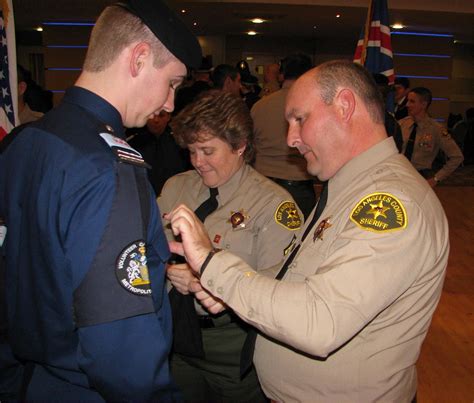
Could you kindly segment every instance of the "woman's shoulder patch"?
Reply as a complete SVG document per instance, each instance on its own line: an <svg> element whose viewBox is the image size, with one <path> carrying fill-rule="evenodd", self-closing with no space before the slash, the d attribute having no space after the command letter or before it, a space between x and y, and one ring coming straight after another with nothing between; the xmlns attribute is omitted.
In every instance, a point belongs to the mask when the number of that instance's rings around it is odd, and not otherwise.
<svg viewBox="0 0 474 403"><path fill-rule="evenodd" d="M350 219L359 227L365 230L376 232L385 232L398 230L406 228L407 224L407 216L405 208L398 198L388 193L372 193L362 198L353 209L350 215Z"/></svg>
<svg viewBox="0 0 474 403"><path fill-rule="evenodd" d="M298 210L294 202L290 201L285 201L280 203L275 212L274 217L276 222L286 228L290 230L298 230L301 226L301 219L299 215Z"/></svg>

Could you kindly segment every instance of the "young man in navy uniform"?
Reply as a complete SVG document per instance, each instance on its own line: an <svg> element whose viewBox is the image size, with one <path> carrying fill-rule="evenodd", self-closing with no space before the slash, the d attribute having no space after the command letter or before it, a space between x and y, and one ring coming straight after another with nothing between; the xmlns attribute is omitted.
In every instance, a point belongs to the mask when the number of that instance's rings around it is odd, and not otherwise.
<svg viewBox="0 0 474 403"><path fill-rule="evenodd" d="M29 400L71 399L100 401L135 400L174 400L180 397L168 373L168 358L171 342L171 316L164 283L164 266L169 254L154 196L146 177L146 165L141 156L125 142L124 128L141 126L162 110L172 112L175 91L186 75L186 65L198 66L201 60L201 51L197 40L167 7L157 0L130 0L105 8L93 29L83 70L74 87L69 89L58 107L2 144L0 167L0 213L7 231L3 244L6 260L6 296L10 344L14 354L24 365L22 398Z"/></svg>

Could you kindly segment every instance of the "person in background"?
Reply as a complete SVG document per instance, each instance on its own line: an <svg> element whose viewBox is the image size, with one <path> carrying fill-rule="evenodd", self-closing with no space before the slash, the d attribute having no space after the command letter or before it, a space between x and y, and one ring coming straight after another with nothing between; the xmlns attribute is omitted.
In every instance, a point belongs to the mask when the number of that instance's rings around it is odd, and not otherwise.
<svg viewBox="0 0 474 403"><path fill-rule="evenodd" d="M374 73L373 77L383 97L385 108L385 128L388 135L393 137L398 150L401 152L403 144L403 140L402 135L401 128L394 115L394 114L388 111L386 105L387 101L387 97L390 91L389 81L387 76L383 75L384 74Z"/></svg>
<svg viewBox="0 0 474 403"><path fill-rule="evenodd" d="M146 126L140 129L131 129L127 130L127 141L133 148L140 152L146 162L152 168L147 170L149 180L152 185L156 195L159 195L164 184L168 179L178 173L183 172L191 168L188 152L177 145L173 137L171 129L169 125L171 115L168 111L162 110L159 114L155 114L152 118L148 119Z"/></svg>
<svg viewBox="0 0 474 403"><path fill-rule="evenodd" d="M407 96L410 89L410 82L408 78L404 77L396 77L394 86L395 90L395 107L394 112L396 120L399 120L408 116L407 102L408 100Z"/></svg>
<svg viewBox="0 0 474 403"><path fill-rule="evenodd" d="M100 15L92 31L82 71L74 86L68 89L59 105L39 120L4 138L0 159L0 216L8 230L2 247L6 257L6 300L9 342L15 356L25 364L21 401L176 401L181 397L169 373L168 357L171 346L172 329L171 314L165 283L165 263L170 255L153 192L146 176L146 163L137 152L126 143L124 127L140 127L162 110L172 113L175 91L186 75L186 64L197 67L202 59L198 40L165 4L156 0L130 0L107 7Z"/></svg>
<svg viewBox="0 0 474 403"><path fill-rule="evenodd" d="M212 70L212 64L209 57L204 58L203 56L201 64L198 69L192 71L192 76L190 81L187 86L183 84L178 90L176 96L174 115L178 114L183 108L194 100L199 94L212 88L212 83L210 79L210 74Z"/></svg>
<svg viewBox="0 0 474 403"><path fill-rule="evenodd" d="M432 95L430 89L423 87L417 87L410 90L407 97L408 98L407 105L409 116L399 121L402 131L404 144L403 145L403 153L407 158L429 183L433 187L441 181L447 178L463 162L463 156L462 152L447 130L429 116L428 110L432 100ZM440 169L434 169L433 163L440 150L446 155L446 161Z"/></svg>
<svg viewBox="0 0 474 403"><path fill-rule="evenodd" d="M241 94L242 98L249 109L250 110L256 102L260 100L260 95L261 91L258 85L258 80L255 76L248 74L243 74L241 77Z"/></svg>
<svg viewBox="0 0 474 403"><path fill-rule="evenodd" d="M300 215L293 199L285 190L255 171L248 163L254 157L252 123L248 109L240 98L232 94L220 91L212 91L202 95L192 104L186 107L172 122L173 131L179 144L189 149L194 170L177 175L166 182L158 202L161 211L168 212L183 203L196 212L211 236L214 246L231 251L259 271L274 265L282 260L301 224ZM265 402L254 368L240 378L240 355L247 332L247 326L229 309L218 315L208 315L189 293L190 284L199 281L186 263L169 265L167 272L173 287L170 292L174 321L174 342L171 362L172 374L184 393L185 400L208 402ZM169 240L174 239L173 232L168 227L166 234Z"/></svg>
<svg viewBox="0 0 474 403"><path fill-rule="evenodd" d="M264 83L261 94L262 97L270 94L279 90L280 88L280 83L278 79L279 75L280 66L276 63L266 64L264 68L264 73L263 77Z"/></svg>
<svg viewBox="0 0 474 403"><path fill-rule="evenodd" d="M289 147L286 142L286 135L288 128L288 124L285 119L284 112L285 103L288 92L296 79L311 68L312 64L310 58L303 54L295 54L282 59L281 70L285 80L281 89L268 96L264 97L253 106L251 113L254 124L256 151L256 158L254 166L257 171L273 180L288 191L293 197L302 211L305 218L309 215L316 201L314 186L314 178L307 172L304 158L295 150Z"/></svg>
<svg viewBox="0 0 474 403"><path fill-rule="evenodd" d="M35 110L32 110L26 101L27 97L32 98L32 92L38 91L37 85L33 81L31 78L31 73L22 67L23 66L17 65L18 87L18 110L19 124L25 124L37 120L43 116L43 113ZM39 88L40 92L43 90Z"/></svg>
<svg viewBox="0 0 474 403"><path fill-rule="evenodd" d="M221 90L227 92L229 92L235 95L240 96L241 86L241 76L236 68L226 64L221 64L214 68L211 74L211 80L213 84L213 88Z"/></svg>
<svg viewBox="0 0 474 403"><path fill-rule="evenodd" d="M285 115L289 122L288 145L297 148L306 160L308 172L327 182L314 213L300 233L295 246L275 278L262 275L229 250L216 251L203 226L188 207L180 206L168 214L174 234L181 236L182 243L170 243L172 251L185 254L188 263L200 279L192 288L200 302L216 315L226 305L261 332L256 339L254 361L263 390L269 399L279 402L415 402L417 386L416 361L441 294L449 255L448 222L438 198L427 183L398 151L392 138L387 137L384 125L384 110L382 98L371 75L364 67L345 60L324 63L299 78L291 88L286 102Z"/></svg>

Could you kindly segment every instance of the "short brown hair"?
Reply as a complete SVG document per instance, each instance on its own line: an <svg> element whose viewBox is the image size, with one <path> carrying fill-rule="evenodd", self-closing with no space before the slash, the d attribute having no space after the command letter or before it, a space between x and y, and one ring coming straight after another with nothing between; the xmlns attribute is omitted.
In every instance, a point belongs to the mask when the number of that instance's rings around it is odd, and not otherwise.
<svg viewBox="0 0 474 403"><path fill-rule="evenodd" d="M233 150L240 148L243 144L247 144L243 156L245 161L248 162L252 161L254 157L254 146L253 123L248 108L242 99L233 94L219 90L211 90L201 94L194 102L188 105L172 120L171 125L175 139L181 147L185 147L198 141L205 141L212 137L217 137L230 145Z"/></svg>
<svg viewBox="0 0 474 403"><path fill-rule="evenodd" d="M385 116L383 100L382 96L370 72L360 65L347 60L335 60L321 64L317 69L316 81L320 91L322 100L328 105L332 104L337 90L338 86L344 86L352 89L363 101L374 123L384 124Z"/></svg>
<svg viewBox="0 0 474 403"><path fill-rule="evenodd" d="M99 17L92 31L83 69L90 72L99 72L104 70L112 64L126 47L135 42L145 42L149 44L152 50L154 58L154 67L158 68L167 64L174 56L139 18L120 6L114 5L106 8Z"/></svg>

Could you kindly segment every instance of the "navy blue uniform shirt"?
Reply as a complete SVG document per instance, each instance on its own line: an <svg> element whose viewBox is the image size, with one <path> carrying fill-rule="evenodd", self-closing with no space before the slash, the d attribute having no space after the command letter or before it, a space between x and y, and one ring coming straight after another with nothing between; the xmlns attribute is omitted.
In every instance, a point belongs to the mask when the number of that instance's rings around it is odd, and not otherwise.
<svg viewBox="0 0 474 403"><path fill-rule="evenodd" d="M10 341L14 354L25 363L35 365L26 397L30 399L145 400L149 399L170 400L176 397L176 389L170 378L167 361L171 343L171 317L164 281L164 264L170 253L161 226L160 215L146 177L145 169L129 163L134 159L119 158L100 133L125 138L119 112L102 98L82 88L74 87L67 91L60 105L19 134L0 157L0 214L5 220L8 231L4 246L6 257L6 294Z"/></svg>

